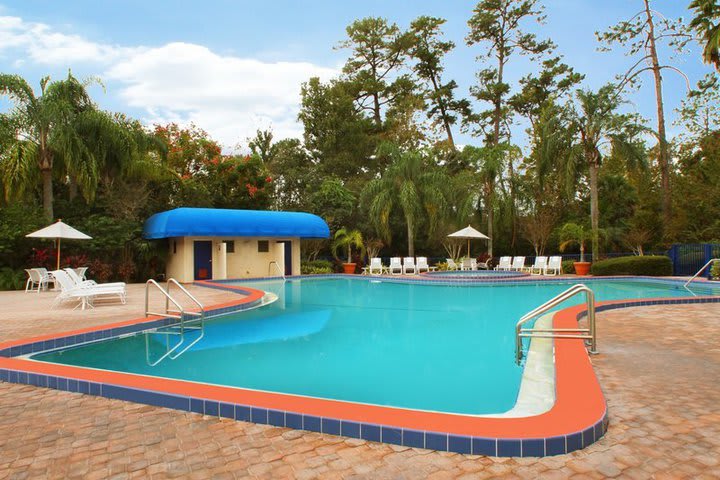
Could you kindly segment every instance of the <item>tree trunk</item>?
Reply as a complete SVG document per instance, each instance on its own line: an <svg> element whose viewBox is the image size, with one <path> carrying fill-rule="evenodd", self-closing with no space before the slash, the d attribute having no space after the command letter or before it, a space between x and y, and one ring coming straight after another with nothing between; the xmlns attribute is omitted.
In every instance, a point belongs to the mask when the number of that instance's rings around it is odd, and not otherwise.
<svg viewBox="0 0 720 480"><path fill-rule="evenodd" d="M379 95L376 92L373 96L373 108L374 122L377 129L380 130L382 126L382 121L380 109Z"/></svg>
<svg viewBox="0 0 720 480"><path fill-rule="evenodd" d="M664 111L661 70L657 54L656 41L653 18L649 4L649 0L644 0L647 19L649 28L648 35L648 39L649 53L651 57L653 76L654 74L657 112L659 149L658 160L661 172L662 202L663 218L665 226L669 225L672 213L672 202L670 188L670 162L666 135Z"/></svg>
<svg viewBox="0 0 720 480"><path fill-rule="evenodd" d="M71 177L70 176L68 183L68 192L69 200L72 201L77 197L78 193L78 186L76 181Z"/></svg>
<svg viewBox="0 0 720 480"><path fill-rule="evenodd" d="M47 132L42 130L40 134L39 157L39 169L41 173L43 188L43 208L49 222L54 220L53 201L52 169L53 165L53 155L51 151L47 149Z"/></svg>
<svg viewBox="0 0 720 480"><path fill-rule="evenodd" d="M438 106L440 110L443 124L445 130L447 135L448 141L451 147L455 150L455 145L450 124L448 118L447 112L447 108L442 98L443 97L438 96ZM438 82L435 77L435 75L431 75L431 80L435 93L438 94L439 90Z"/></svg>
<svg viewBox="0 0 720 480"><path fill-rule="evenodd" d="M43 209L48 220L48 221L52 222L54 220L53 201L52 170L48 169L42 169L41 172L43 187Z"/></svg>
<svg viewBox="0 0 720 480"><path fill-rule="evenodd" d="M591 203L591 217L592 239L592 258L593 262L598 261L599 247L599 216L598 193L598 178L599 166L595 161L591 161L589 170Z"/></svg>
<svg viewBox="0 0 720 480"><path fill-rule="evenodd" d="M407 217L407 224L408 246L408 256L414 257L414 243L413 226L413 222L411 217Z"/></svg>
<svg viewBox="0 0 720 480"><path fill-rule="evenodd" d="M493 241L494 233L493 229L494 221L494 210L493 206L494 200L494 185L491 185L490 189L488 190L486 206L487 214L487 218L488 224L487 228L489 240L488 241L488 254L492 259L493 253Z"/></svg>

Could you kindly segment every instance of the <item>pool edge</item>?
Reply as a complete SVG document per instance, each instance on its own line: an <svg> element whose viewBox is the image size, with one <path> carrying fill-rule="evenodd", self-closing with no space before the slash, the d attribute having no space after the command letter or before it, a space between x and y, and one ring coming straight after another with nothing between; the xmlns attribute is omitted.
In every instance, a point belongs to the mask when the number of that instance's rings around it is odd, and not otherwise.
<svg viewBox="0 0 720 480"><path fill-rule="evenodd" d="M175 389L142 388L135 382L128 382L131 374L113 373L111 381L101 381L103 376L94 371L78 367L46 368L54 366L10 357L46 349L47 342L69 338L67 332L0 344L0 381L38 386L94 395L221 417L400 445L470 454L501 456L543 456L567 453L585 447L598 440L606 432L609 420L607 406L586 350L579 340L555 340L556 354L563 358L558 362L557 395L556 403L548 414L498 420L502 422L527 423L544 417L544 424L567 412L557 411L580 408L578 401L588 400L586 391L580 398L570 387L576 374L585 375L585 384L591 386L592 412L585 412L580 425L549 436L522 436L517 428L507 429L507 435L479 435L480 431L458 433L458 429L419 429L390 422L364 421L358 418L346 419L342 415L326 416L299 412L291 409L271 408L266 404L232 403L215 389L206 389L201 396L184 395ZM649 305L720 302L718 297L623 300L599 303L597 311ZM73 337L83 336L81 341L108 338L121 334L113 330L161 321L157 316L71 332ZM553 321L559 328L576 321L585 313L581 305L556 312ZM254 300L244 299L210 307L213 311L241 306L248 307ZM250 288L202 282L203 286L247 293ZM408 410L372 406L392 414ZM580 371L565 371L573 362L581 365ZM192 382L168 380L160 384L174 383L181 386ZM292 395L267 394L286 399ZM352 404L348 402L326 401L331 404ZM218 387L225 390L242 390L229 387ZM442 416L448 421L448 414L435 414ZM109 336L100 336L109 331Z"/></svg>

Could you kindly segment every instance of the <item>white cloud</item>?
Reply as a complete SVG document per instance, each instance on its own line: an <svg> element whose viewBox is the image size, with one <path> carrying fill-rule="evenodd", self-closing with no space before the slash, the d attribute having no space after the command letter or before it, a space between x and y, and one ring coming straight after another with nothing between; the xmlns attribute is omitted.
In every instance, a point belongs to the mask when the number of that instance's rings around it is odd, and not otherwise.
<svg viewBox="0 0 720 480"><path fill-rule="evenodd" d="M311 63L293 61L269 63L254 59L218 54L201 45L177 42L155 47L136 46L130 47L93 42L78 35L62 33L45 24L25 22L19 17L0 16L0 54L15 54L15 66L30 63L72 68L80 64L101 70L109 95L117 94L121 102L141 112L144 121L151 123L177 122L183 126L192 122L204 129L225 146L230 147L253 135L256 129L272 127L277 138L301 135L301 127L296 120L300 101L300 84L315 75L327 79L339 73L336 69L317 66Z"/></svg>

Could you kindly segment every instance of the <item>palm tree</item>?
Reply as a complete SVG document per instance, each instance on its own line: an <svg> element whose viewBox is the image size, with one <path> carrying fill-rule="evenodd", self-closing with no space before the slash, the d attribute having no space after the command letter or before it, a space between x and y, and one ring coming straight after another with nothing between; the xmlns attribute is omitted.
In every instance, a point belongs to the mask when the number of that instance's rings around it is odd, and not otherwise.
<svg viewBox="0 0 720 480"><path fill-rule="evenodd" d="M618 107L623 103L613 85L606 85L595 92L588 90L578 90L576 94L578 106L571 114L572 127L576 134L576 141L573 154L566 158L575 164L583 164L588 168L590 192L592 240L592 259L596 260L599 253L599 231L598 181L599 169L606 154L615 155L627 162L629 168L644 164L645 158L643 145L638 139L639 132L645 131L637 116L617 113ZM572 167L565 170L571 171Z"/></svg>
<svg viewBox="0 0 720 480"><path fill-rule="evenodd" d="M428 234L432 235L438 226L438 218L446 211L448 178L437 166L430 163L417 151L402 152L396 147L385 144L379 148L378 155L388 155L390 164L380 178L374 179L367 184L362 193L363 202L367 204L372 221L381 238L390 245L392 238L389 222L391 213L398 205L402 211L407 228L408 246L408 256L414 256L414 247L415 231L421 217L424 213L428 222Z"/></svg>
<svg viewBox="0 0 720 480"><path fill-rule="evenodd" d="M587 231L584 226L570 222L563 225L559 232L560 242L559 249L562 253L567 248L578 244L580 251L580 262L585 262L585 245L587 241L592 240L593 237L592 232Z"/></svg>
<svg viewBox="0 0 720 480"><path fill-rule="evenodd" d="M339 249L347 249L347 264L352 264L352 247L359 249L361 252L365 249L361 232L357 230L349 230L344 227L336 231L331 247L333 255L337 258L337 253Z"/></svg>
<svg viewBox="0 0 720 480"><path fill-rule="evenodd" d="M481 186L481 194L483 199L487 217L488 253L492 258L493 254L494 218L496 192L505 164L510 156L515 154L515 148L505 142L498 145L483 147L478 147L466 146L462 151L461 155L470 168L476 173L476 177Z"/></svg>
<svg viewBox="0 0 720 480"><path fill-rule="evenodd" d="M0 123L3 127L0 137L2 155L0 166L6 193L22 194L26 190L33 187L39 175L42 183L43 208L49 220L53 218L53 173L57 169L63 178L69 178L91 195L98 179L98 163L93 142L99 141L98 137L91 138L82 134L83 130L91 130L95 127L101 127L107 124L86 90L87 85L95 80L80 82L68 72L68 78L50 83L50 77L45 77L40 81L41 95L37 97L27 82L18 75L0 74L0 94L9 97L15 107L8 113L0 114Z"/></svg>
<svg viewBox="0 0 720 480"><path fill-rule="evenodd" d="M699 35L704 43L702 56L704 63L714 64L715 68L720 72L720 7L716 0L693 0L688 7L695 12L695 17L691 20L690 25Z"/></svg>

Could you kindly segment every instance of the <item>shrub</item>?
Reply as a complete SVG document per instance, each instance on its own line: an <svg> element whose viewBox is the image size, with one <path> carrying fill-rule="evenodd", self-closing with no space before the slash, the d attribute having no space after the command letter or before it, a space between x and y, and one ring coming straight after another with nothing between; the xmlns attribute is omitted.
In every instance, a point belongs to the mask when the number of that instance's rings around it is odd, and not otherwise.
<svg viewBox="0 0 720 480"><path fill-rule="evenodd" d="M27 277L26 273L22 270L17 270L7 267L2 267L0 270L0 290L18 290L23 288Z"/></svg>
<svg viewBox="0 0 720 480"><path fill-rule="evenodd" d="M592 275L598 276L621 275L634 275L665 276L672 275L672 263L669 257L663 256L630 256L626 257L621 257L599 261L592 265L591 270Z"/></svg>
<svg viewBox="0 0 720 480"><path fill-rule="evenodd" d="M102 261L97 258L89 263L88 270L86 274L87 278L91 278L95 280L99 283L104 283L110 281L113 275L113 268L111 264Z"/></svg>
<svg viewBox="0 0 720 480"><path fill-rule="evenodd" d="M565 274L573 274L575 273L574 266L575 261L573 260L565 260L563 261L562 262L562 273Z"/></svg>
<svg viewBox="0 0 720 480"><path fill-rule="evenodd" d="M436 266L438 271L447 271L448 269L448 263L446 262L439 262L434 266Z"/></svg>
<svg viewBox="0 0 720 480"><path fill-rule="evenodd" d="M302 262L301 267L301 272L303 275L312 274L322 274L333 273L333 263L329 261L325 260L313 260L315 261Z"/></svg>
<svg viewBox="0 0 720 480"><path fill-rule="evenodd" d="M714 280L720 280L720 261L714 261L710 271L711 277Z"/></svg>

